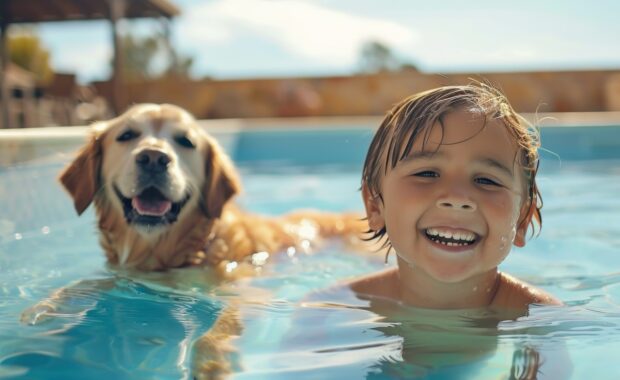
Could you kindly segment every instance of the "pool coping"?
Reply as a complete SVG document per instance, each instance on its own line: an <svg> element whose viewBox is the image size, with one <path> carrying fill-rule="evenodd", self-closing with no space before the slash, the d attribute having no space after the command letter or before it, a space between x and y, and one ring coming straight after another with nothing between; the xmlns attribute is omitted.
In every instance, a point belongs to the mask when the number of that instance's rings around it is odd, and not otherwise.
<svg viewBox="0 0 620 380"><path fill-rule="evenodd" d="M288 131L314 129L352 128L357 129L368 127L375 128L380 124L382 116L329 116L327 117L271 118L239 119L219 119L199 120L197 121L209 131L216 133L235 133L249 130L254 131L287 129ZM567 112L565 113L526 113L522 114L529 122L542 128L551 127L616 126L620 126L620 112ZM90 128L89 126L51 126L19 129L0 129L0 142L10 140L21 139L30 139L83 138Z"/></svg>
<svg viewBox="0 0 620 380"><path fill-rule="evenodd" d="M380 124L383 117L373 116L337 117L274 118L252 119L223 119L201 120L197 122L216 138L228 153L235 152L240 140L248 140L240 137L248 133L257 138L261 132L299 132L307 134L313 131L330 131L375 130ZM90 128L89 126L73 126L67 127L56 126L50 127L15 129L0 129L0 167L49 156L66 154L66 148L71 146L77 148L85 139ZM522 114L526 119L543 130L550 132L560 132L559 135L574 135L581 128L592 128L592 135L601 134L601 129L608 131L620 127L620 112L598 112L572 113L548 113ZM604 144L603 149L609 150L610 135L617 136L614 132L592 137L598 145ZM584 149L590 152L593 148L589 142Z"/></svg>

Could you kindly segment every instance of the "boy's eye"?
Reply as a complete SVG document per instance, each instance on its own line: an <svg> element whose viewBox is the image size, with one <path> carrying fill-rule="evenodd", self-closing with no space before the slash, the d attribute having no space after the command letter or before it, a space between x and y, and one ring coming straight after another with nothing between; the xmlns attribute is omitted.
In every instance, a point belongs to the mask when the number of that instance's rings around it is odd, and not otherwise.
<svg viewBox="0 0 620 380"><path fill-rule="evenodd" d="M482 185L499 186L501 186L501 184L491 179L484 177L480 177L475 179L475 182Z"/></svg>
<svg viewBox="0 0 620 380"><path fill-rule="evenodd" d="M435 178L439 177L439 173L435 172L436 171L424 170L426 171L417 172L413 174L413 176L420 177L431 178Z"/></svg>
<svg viewBox="0 0 620 380"><path fill-rule="evenodd" d="M123 142L131 140L137 138L140 134L140 133L132 129L128 129L122 133L118 136L117 135L116 141Z"/></svg>

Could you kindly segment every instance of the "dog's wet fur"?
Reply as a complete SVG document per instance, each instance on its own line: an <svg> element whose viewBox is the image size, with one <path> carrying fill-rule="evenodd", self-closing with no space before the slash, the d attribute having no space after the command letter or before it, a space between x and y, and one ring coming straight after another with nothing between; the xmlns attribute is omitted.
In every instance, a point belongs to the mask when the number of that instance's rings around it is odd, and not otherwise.
<svg viewBox="0 0 620 380"><path fill-rule="evenodd" d="M147 271L198 265L208 265L220 269L232 261L239 262L257 252L275 253L308 239L307 232L309 228L316 233L310 234L315 240L336 235L355 240L366 226L359 215L354 213L326 213L315 211L298 211L279 217L264 217L241 211L231 200L241 189L239 176L231 161L216 141L196 121L189 113L173 105L140 104L133 107L117 118L95 124L88 142L60 176L60 180L74 200L76 210L80 215L93 201L96 209L101 244L111 265Z"/></svg>

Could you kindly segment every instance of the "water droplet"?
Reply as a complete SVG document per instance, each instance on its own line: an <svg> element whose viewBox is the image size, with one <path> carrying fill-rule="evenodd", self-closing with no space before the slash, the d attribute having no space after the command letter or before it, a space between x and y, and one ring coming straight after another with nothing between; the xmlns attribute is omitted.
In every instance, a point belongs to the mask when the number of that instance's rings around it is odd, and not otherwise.
<svg viewBox="0 0 620 380"><path fill-rule="evenodd" d="M516 225L513 225L511 231L510 238L511 236L510 241L514 241L515 237L516 237L517 233Z"/></svg>
<svg viewBox="0 0 620 380"><path fill-rule="evenodd" d="M300 245L301 247L304 251L308 251L310 247L310 241L308 240L303 240Z"/></svg>
<svg viewBox="0 0 620 380"><path fill-rule="evenodd" d="M230 273L237 268L238 264L238 263L234 261L226 264L226 272Z"/></svg>
<svg viewBox="0 0 620 380"><path fill-rule="evenodd" d="M264 265L269 257L269 253L264 251L254 253L251 257L252 264L256 266L260 266Z"/></svg>
<svg viewBox="0 0 620 380"><path fill-rule="evenodd" d="M502 250L506 249L506 248L509 244L510 241L513 241L510 238L504 235L503 234L500 238L500 242L499 249Z"/></svg>
<svg viewBox="0 0 620 380"><path fill-rule="evenodd" d="M296 252L296 248L292 246L291 246L287 248L287 256L291 258L295 256Z"/></svg>

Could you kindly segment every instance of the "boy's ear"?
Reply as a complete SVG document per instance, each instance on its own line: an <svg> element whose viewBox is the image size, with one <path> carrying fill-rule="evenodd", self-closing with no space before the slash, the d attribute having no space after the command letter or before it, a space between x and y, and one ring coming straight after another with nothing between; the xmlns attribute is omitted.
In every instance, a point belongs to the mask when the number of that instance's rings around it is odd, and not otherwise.
<svg viewBox="0 0 620 380"><path fill-rule="evenodd" d="M536 210L536 205L535 201L527 201L523 206L519 217L519 221L517 226L516 235L513 244L518 247L524 247L526 243L527 238L526 237L529 226Z"/></svg>
<svg viewBox="0 0 620 380"><path fill-rule="evenodd" d="M382 211L382 202L380 197L373 194L366 184L362 184L362 195L365 207L368 223L370 230L375 231L379 231L385 227L385 222Z"/></svg>

